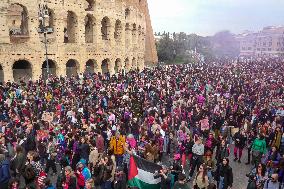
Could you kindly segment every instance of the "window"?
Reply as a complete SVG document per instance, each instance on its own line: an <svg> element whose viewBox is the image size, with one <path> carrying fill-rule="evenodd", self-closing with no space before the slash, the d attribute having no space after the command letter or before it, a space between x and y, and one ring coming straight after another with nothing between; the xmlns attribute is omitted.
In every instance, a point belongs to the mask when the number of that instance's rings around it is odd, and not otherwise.
<svg viewBox="0 0 284 189"><path fill-rule="evenodd" d="M271 51L271 48L268 48L268 51Z"/></svg>
<svg viewBox="0 0 284 189"><path fill-rule="evenodd" d="M257 51L260 51L260 48L257 48Z"/></svg>
<svg viewBox="0 0 284 189"><path fill-rule="evenodd" d="M250 47L248 47L248 50L252 50L252 48Z"/></svg>
<svg viewBox="0 0 284 189"><path fill-rule="evenodd" d="M269 46L272 46L272 42L269 42Z"/></svg>
<svg viewBox="0 0 284 189"><path fill-rule="evenodd" d="M242 50L246 50L246 48L244 47L242 47Z"/></svg>

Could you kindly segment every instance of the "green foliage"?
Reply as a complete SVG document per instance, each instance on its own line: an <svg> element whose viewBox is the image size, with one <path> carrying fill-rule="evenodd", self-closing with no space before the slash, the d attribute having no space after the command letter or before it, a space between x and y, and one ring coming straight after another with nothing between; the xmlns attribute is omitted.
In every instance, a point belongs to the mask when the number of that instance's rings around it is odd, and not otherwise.
<svg viewBox="0 0 284 189"><path fill-rule="evenodd" d="M239 49L238 44L233 34L228 31L224 31L217 33L211 37L204 37L193 34L188 35L182 32L180 33L174 33L171 39L168 32L167 34L165 31L163 36L157 43L157 48L159 61L169 63L174 63L178 64L182 63L197 62L198 60L191 56L189 52L195 51L205 57L205 60L209 60L213 61L218 58L231 58L236 57L239 53Z"/></svg>

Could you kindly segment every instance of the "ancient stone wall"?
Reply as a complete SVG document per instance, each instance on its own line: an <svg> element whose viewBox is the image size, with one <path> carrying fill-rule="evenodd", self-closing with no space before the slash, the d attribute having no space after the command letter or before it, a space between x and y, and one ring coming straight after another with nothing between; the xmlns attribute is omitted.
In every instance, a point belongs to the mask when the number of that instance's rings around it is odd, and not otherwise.
<svg viewBox="0 0 284 189"><path fill-rule="evenodd" d="M144 69L145 62L150 63L157 63L157 56L153 36L148 9L147 0L1 0L0 9L0 81L4 74L4 80L17 81L20 79L29 79L36 80L42 75L46 75L47 66L45 54L44 34L38 32L42 20L38 17L39 5L47 5L49 17L44 19L44 24L49 28L53 29L53 33L47 35L47 41L49 73L64 76L84 72L109 72L113 74L123 69L127 71L137 68Z"/></svg>

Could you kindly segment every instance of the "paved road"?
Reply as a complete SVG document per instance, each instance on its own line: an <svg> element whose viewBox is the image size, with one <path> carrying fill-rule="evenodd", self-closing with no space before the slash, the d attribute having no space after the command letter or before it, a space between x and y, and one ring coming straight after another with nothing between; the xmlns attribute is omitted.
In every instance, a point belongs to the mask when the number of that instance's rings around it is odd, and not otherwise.
<svg viewBox="0 0 284 189"><path fill-rule="evenodd" d="M230 164L233 170L234 179L233 188L231 189L246 189L246 188L248 181L247 177L245 175L250 172L251 168L251 166L249 165L245 165L245 163L247 160L247 151L245 148L243 152L242 163L234 162L233 159L234 159L233 154L233 145L231 145ZM54 184L55 184L57 179L58 175L51 175L52 171L50 170L49 174L48 174ZM22 177L21 182L21 187L24 187L24 181ZM60 167L58 166L57 165L58 173L60 172ZM190 182L190 185L192 185L192 182Z"/></svg>
<svg viewBox="0 0 284 189"><path fill-rule="evenodd" d="M231 151L230 158L229 156L230 162L231 163L229 163L232 168L233 172L234 180L232 189L247 189L248 179L245 175L250 172L251 168L252 170L252 165L248 165L244 164L247 162L247 149L244 149L243 152L243 156L241 160L241 163L235 162L233 161L234 157L233 152L234 147L232 144L230 147ZM190 182L190 186L192 186L192 182Z"/></svg>

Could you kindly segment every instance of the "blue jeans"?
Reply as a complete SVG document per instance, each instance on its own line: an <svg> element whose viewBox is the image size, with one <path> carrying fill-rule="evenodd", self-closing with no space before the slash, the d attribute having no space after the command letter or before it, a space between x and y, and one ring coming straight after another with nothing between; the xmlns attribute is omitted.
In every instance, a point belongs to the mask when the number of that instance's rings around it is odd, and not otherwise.
<svg viewBox="0 0 284 189"><path fill-rule="evenodd" d="M101 189L112 189L112 185L111 181L106 181L101 184Z"/></svg>
<svg viewBox="0 0 284 189"><path fill-rule="evenodd" d="M123 160L123 155L115 155L116 160L116 164L117 168L118 166L122 166Z"/></svg>
<svg viewBox="0 0 284 189"><path fill-rule="evenodd" d="M220 177L218 188L219 189L223 189L224 185L224 177Z"/></svg>

